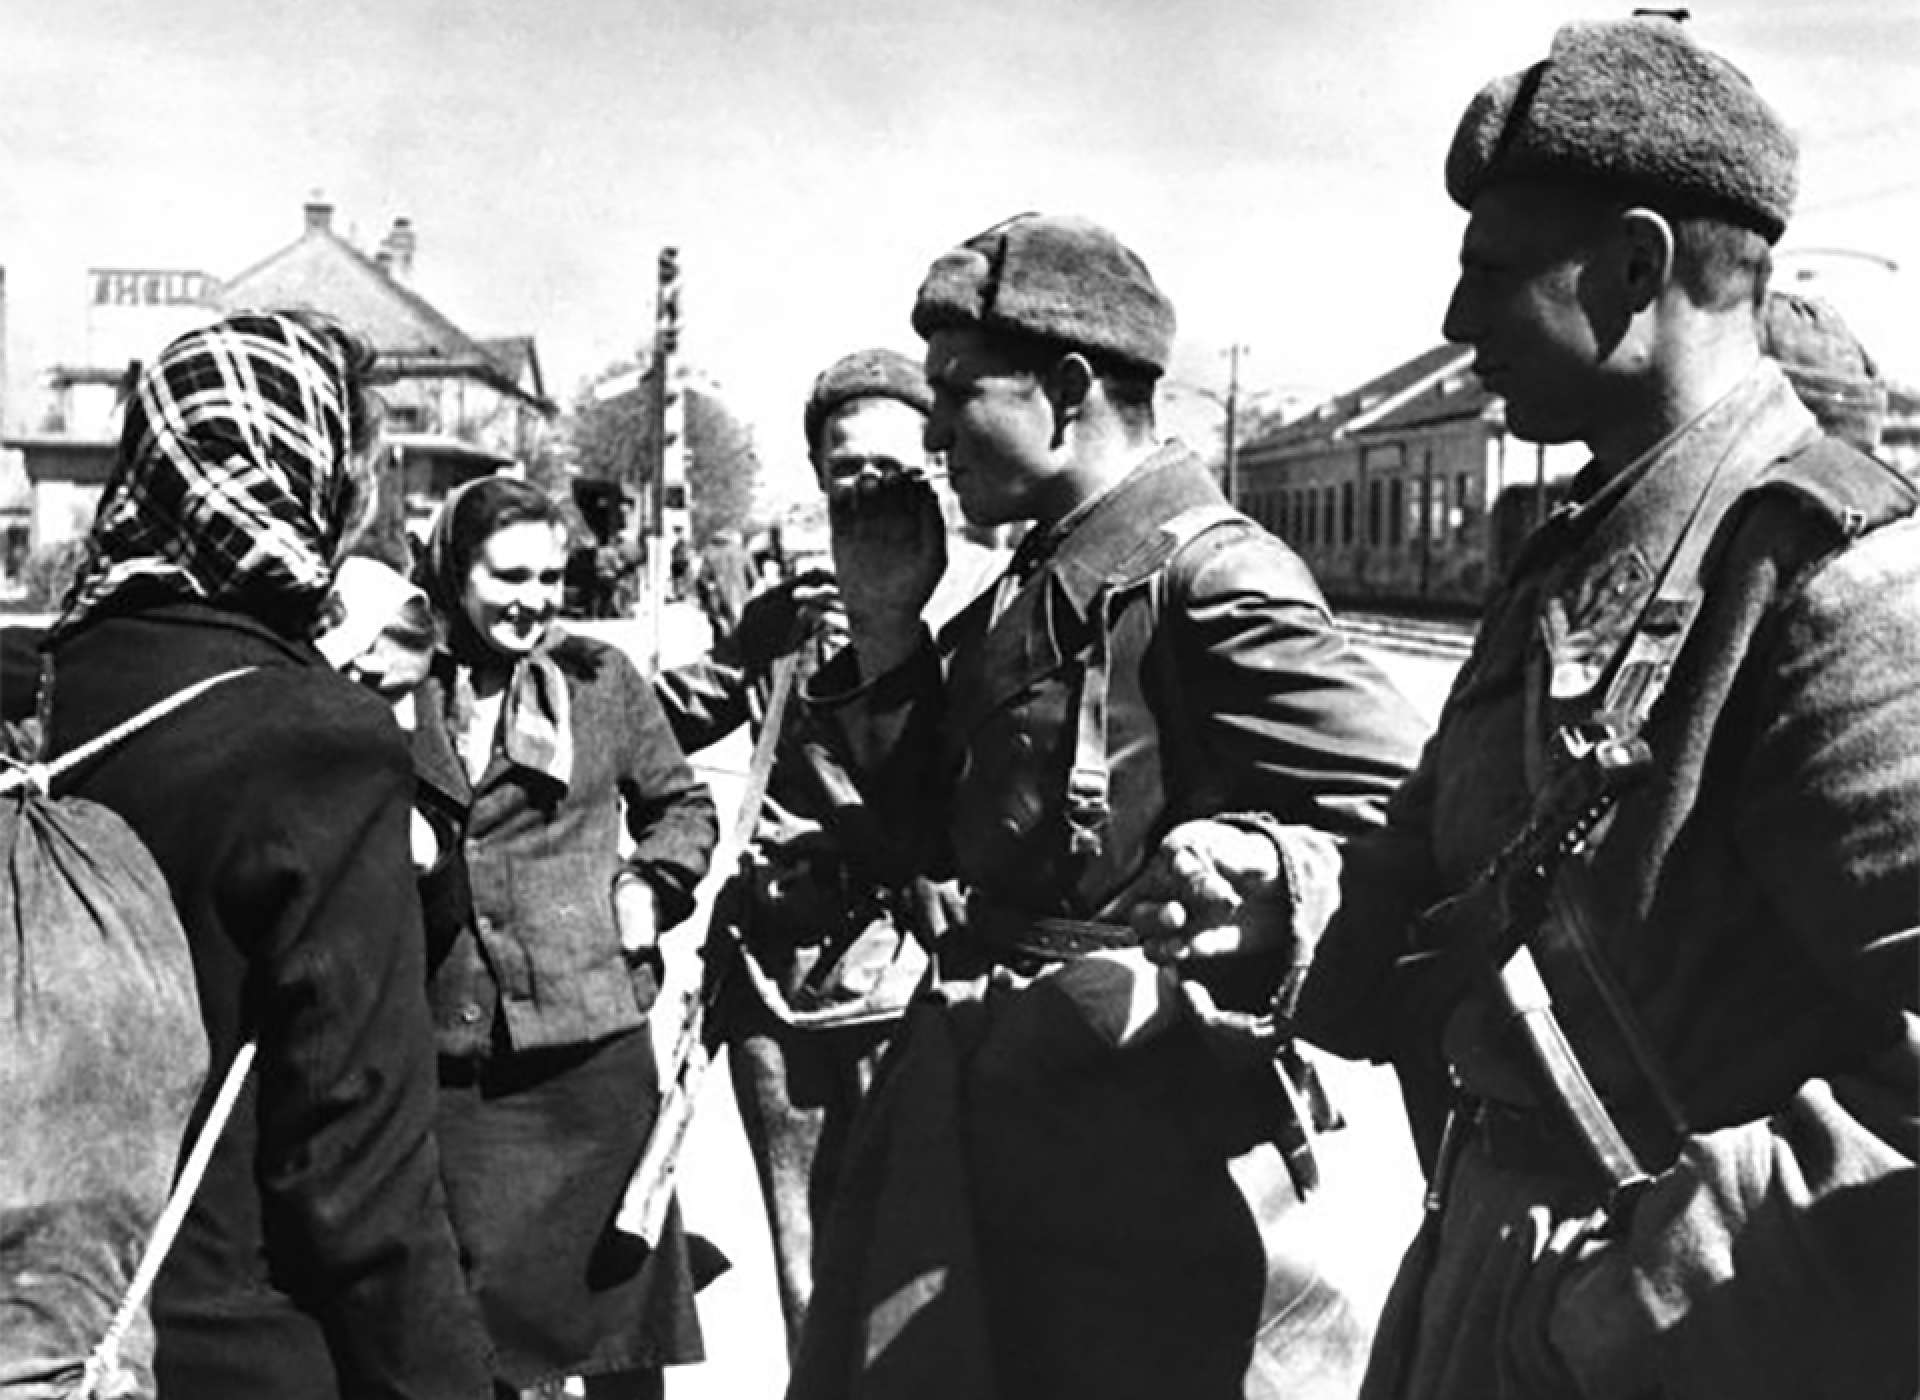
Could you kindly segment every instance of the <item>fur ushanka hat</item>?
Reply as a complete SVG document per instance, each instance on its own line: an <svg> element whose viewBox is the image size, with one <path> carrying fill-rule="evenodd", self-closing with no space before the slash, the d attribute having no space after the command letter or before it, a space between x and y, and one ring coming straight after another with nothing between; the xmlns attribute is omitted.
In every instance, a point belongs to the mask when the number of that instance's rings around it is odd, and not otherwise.
<svg viewBox="0 0 1920 1400"><path fill-rule="evenodd" d="M1081 217L1032 214L1019 215L970 238L934 262L920 288L912 316L914 331L927 338L940 329L974 326L1017 333L1100 354L1158 374L1166 370L1175 331L1175 313L1141 259L1105 229Z"/></svg>
<svg viewBox="0 0 1920 1400"><path fill-rule="evenodd" d="M1457 128L1445 166L1449 197L1466 209L1483 189L1510 180L1568 180L1606 184L1656 200L1663 195L1722 214L1776 241L1787 224L1797 186L1797 146L1792 134L1737 67L1695 43L1681 24L1663 17L1569 24L1557 32L1545 61L1488 83L1470 102Z"/></svg>

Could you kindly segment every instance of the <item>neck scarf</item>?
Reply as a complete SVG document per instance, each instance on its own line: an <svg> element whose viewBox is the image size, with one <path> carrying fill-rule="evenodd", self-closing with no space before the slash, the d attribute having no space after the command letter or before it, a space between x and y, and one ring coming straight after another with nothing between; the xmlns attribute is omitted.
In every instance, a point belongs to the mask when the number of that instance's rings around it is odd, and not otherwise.
<svg viewBox="0 0 1920 1400"><path fill-rule="evenodd" d="M112 600L138 593L237 605L299 630L311 627L333 578L333 562L352 497L344 364L339 349L301 322L281 315L245 313L175 339L140 377L127 406L119 453L93 525L86 557L53 630L56 636L71 632Z"/></svg>
<svg viewBox="0 0 1920 1400"><path fill-rule="evenodd" d="M475 707L474 671L511 668L503 698L497 748L507 762L566 791L574 764L567 680L552 653L560 632L551 627L529 654L515 659L497 650L478 633L467 616L463 601L467 579L457 575L451 528L459 499L483 479L463 484L447 497L436 519L424 559L422 584L437 613L442 649L452 659L452 677L446 687L445 716L448 732L464 763L468 759L467 744Z"/></svg>

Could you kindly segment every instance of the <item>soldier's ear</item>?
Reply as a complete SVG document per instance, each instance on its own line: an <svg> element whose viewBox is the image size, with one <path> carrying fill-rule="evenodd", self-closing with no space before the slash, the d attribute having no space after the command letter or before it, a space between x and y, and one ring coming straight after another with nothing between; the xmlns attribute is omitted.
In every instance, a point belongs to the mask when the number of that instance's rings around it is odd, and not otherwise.
<svg viewBox="0 0 1920 1400"><path fill-rule="evenodd" d="M1671 224L1660 212L1634 205L1622 211L1618 217L1620 283L1629 313L1636 313L1652 305L1667 288L1674 275L1676 238Z"/></svg>
<svg viewBox="0 0 1920 1400"><path fill-rule="evenodd" d="M1056 360L1044 379L1045 391L1054 408L1056 424L1061 426L1080 417L1094 385L1096 376L1088 360L1078 352L1069 352Z"/></svg>

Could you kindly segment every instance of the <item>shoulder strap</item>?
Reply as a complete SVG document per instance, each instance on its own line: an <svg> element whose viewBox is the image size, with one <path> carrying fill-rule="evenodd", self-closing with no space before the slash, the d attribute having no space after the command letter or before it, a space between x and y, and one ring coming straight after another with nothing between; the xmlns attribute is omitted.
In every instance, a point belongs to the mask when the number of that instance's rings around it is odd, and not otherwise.
<svg viewBox="0 0 1920 1400"><path fill-rule="evenodd" d="M1113 633L1122 603L1137 589L1147 589L1149 634L1157 628L1163 597L1161 582L1174 560L1193 542L1214 529L1240 521L1253 522L1223 501L1192 505L1163 524L1122 560L1093 599L1093 634L1082 678L1065 806L1070 851L1077 856L1093 860L1103 851L1109 815L1109 699Z"/></svg>
<svg viewBox="0 0 1920 1400"><path fill-rule="evenodd" d="M244 1086L256 1053L256 1042L249 1040L241 1046L224 1077L212 1108L196 1135L189 1156L171 1192L106 1332L88 1357L80 1384L74 1393L78 1400L91 1400L109 1393L105 1386L118 1369L120 1349L176 1237L209 1164L215 1146Z"/></svg>
<svg viewBox="0 0 1920 1400"><path fill-rule="evenodd" d="M1792 497L1829 524L1844 539L1850 540L1920 509L1920 488L1887 464L1832 437L1820 437L1800 451L1779 459L1754 488L1752 494L1777 493Z"/></svg>
<svg viewBox="0 0 1920 1400"><path fill-rule="evenodd" d="M183 688L54 760L21 765L13 772L0 776L0 794L10 793L24 787L43 797L49 793L53 780L113 748L144 729L182 708L216 686L249 673L258 668L247 666L219 673Z"/></svg>
<svg viewBox="0 0 1920 1400"><path fill-rule="evenodd" d="M1657 702L1702 602L1705 589L1703 569L1720 520L1743 503L1775 494L1792 498L1828 524L1842 543L1913 512L1920 504L1920 490L1887 465L1831 437L1819 435L1780 457L1724 511L1705 508L1687 525L1654 595L1639 621L1607 693L1600 717L1620 733L1637 734Z"/></svg>
<svg viewBox="0 0 1920 1400"><path fill-rule="evenodd" d="M1704 600L1707 557L1721 522L1746 502L1774 493L1789 494L1829 524L1840 543L1913 512L1920 503L1920 492L1889 467L1835 439L1823 436L1808 440L1775 460L1756 481L1727 502L1701 501L1677 543L1652 598L1638 621L1589 735L1561 734L1556 740L1564 750L1577 751L1581 743L1637 741L1662 692ZM1669 1070L1625 990L1602 955L1600 938L1589 926L1591 911L1567 881L1580 878L1572 867L1548 885L1549 924L1574 955L1622 1045L1640 1073L1675 1145L1692 1132ZM1575 1116L1606 1116L1592 1090L1555 1073L1555 1090Z"/></svg>

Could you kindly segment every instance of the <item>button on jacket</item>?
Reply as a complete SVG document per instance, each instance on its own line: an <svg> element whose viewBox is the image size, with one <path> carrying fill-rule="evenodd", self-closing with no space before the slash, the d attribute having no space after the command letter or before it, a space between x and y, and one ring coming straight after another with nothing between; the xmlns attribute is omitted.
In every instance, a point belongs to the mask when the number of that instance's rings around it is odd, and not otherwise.
<svg viewBox="0 0 1920 1400"><path fill-rule="evenodd" d="M716 811L709 792L694 776L649 685L621 651L591 639L565 636L551 650L569 689L574 764L565 792L544 776L516 767L496 753L477 784L470 784L446 729L445 712L453 660L442 654L416 697L415 759L426 801L465 810L461 852L470 898L450 911L461 925L433 978L432 999L441 1054L479 1057L498 1047L525 1050L591 1042L642 1025L647 1017L613 923L612 884L623 868L646 878L659 895L662 930L687 917L717 837ZM616 862L623 813L631 850Z"/></svg>

